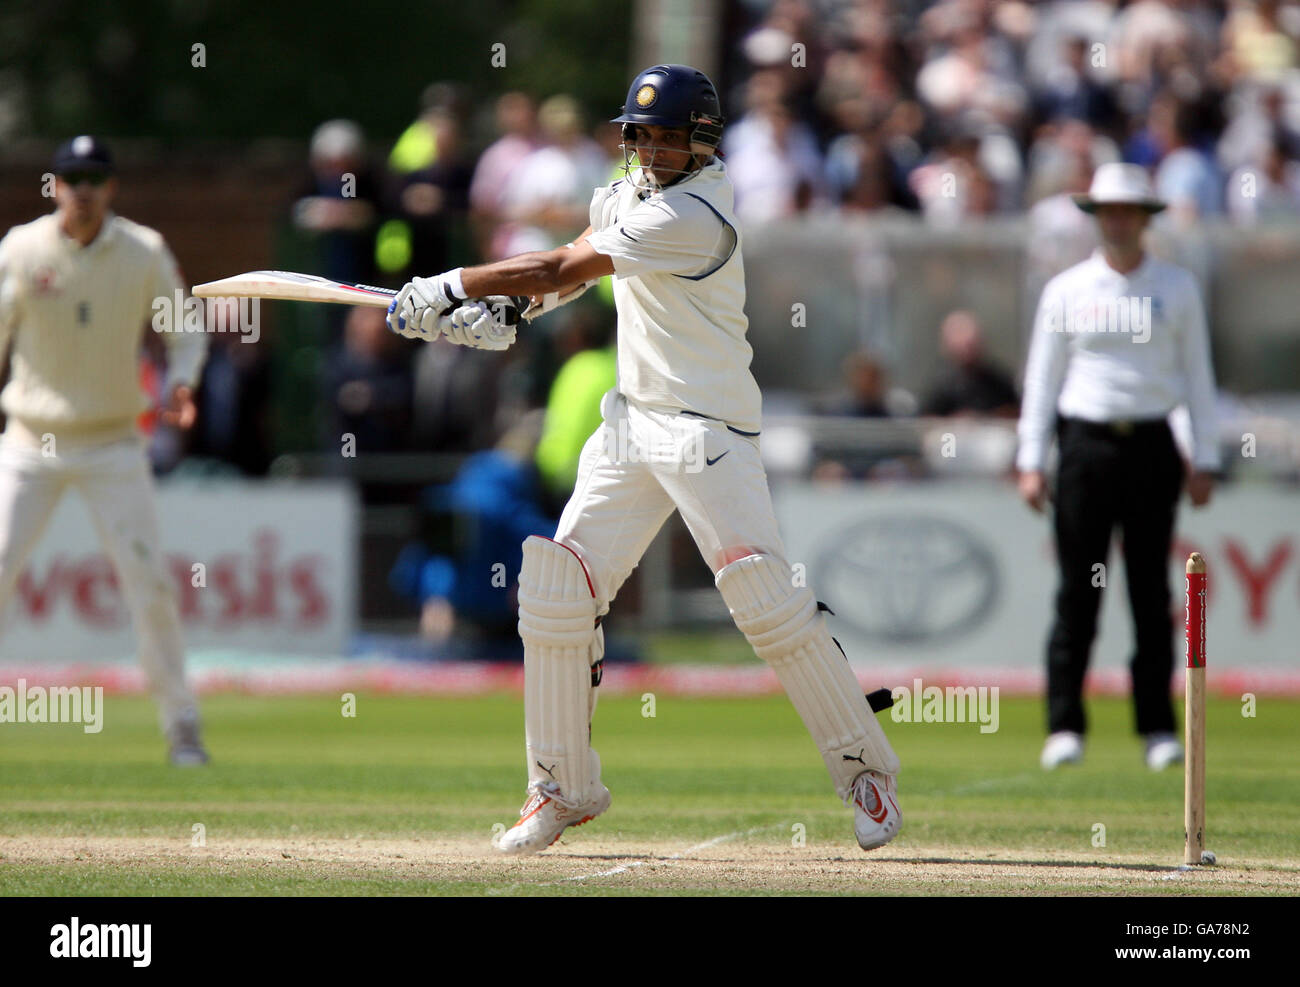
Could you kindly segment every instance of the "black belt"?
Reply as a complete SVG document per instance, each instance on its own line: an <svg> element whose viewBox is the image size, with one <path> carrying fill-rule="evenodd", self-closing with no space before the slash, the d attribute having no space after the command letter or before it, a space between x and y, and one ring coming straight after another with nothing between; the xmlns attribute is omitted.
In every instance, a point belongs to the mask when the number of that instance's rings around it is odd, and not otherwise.
<svg viewBox="0 0 1300 987"><path fill-rule="evenodd" d="M719 419L697 412L683 409L679 412L680 414L717 422L724 424L727 429L737 434L748 437L757 437L762 433L741 430Z"/></svg>
<svg viewBox="0 0 1300 987"><path fill-rule="evenodd" d="M1151 435L1164 431L1170 431L1166 418L1150 419L1120 420L1105 422L1094 422L1076 418L1060 417L1060 427L1071 427L1089 436L1107 438L1126 438Z"/></svg>

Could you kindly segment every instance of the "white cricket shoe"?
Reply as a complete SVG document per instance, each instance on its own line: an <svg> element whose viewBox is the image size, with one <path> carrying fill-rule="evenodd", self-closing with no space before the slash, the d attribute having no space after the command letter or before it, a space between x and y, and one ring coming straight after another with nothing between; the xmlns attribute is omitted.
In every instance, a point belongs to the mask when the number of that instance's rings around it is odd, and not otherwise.
<svg viewBox="0 0 1300 987"><path fill-rule="evenodd" d="M1181 764L1184 759L1184 751L1182 745L1172 733L1154 733L1146 736L1145 759L1148 767L1153 771L1160 771L1172 765Z"/></svg>
<svg viewBox="0 0 1300 987"><path fill-rule="evenodd" d="M545 849L558 840L566 828L588 822L608 809L612 801L610 791L600 782L600 761L598 755L592 750L592 779L589 798L580 805L574 805L563 796L556 782L533 782L516 824L493 839L493 847L502 853L517 854L532 854Z"/></svg>
<svg viewBox="0 0 1300 987"><path fill-rule="evenodd" d="M1052 770L1063 764L1076 764L1082 761L1083 753L1083 740L1080 734L1070 731L1059 731L1049 735L1042 750L1040 762L1043 769Z"/></svg>
<svg viewBox="0 0 1300 987"><path fill-rule="evenodd" d="M169 761L173 766L184 767L194 767L206 765L210 759L207 751L203 745L200 734L200 724L197 712L193 710L186 710L172 720L166 731L169 747Z"/></svg>
<svg viewBox="0 0 1300 987"><path fill-rule="evenodd" d="M902 814L896 799L896 776L870 770L861 773L855 778L851 789L855 813L855 835L863 851L876 849L890 842L902 830Z"/></svg>

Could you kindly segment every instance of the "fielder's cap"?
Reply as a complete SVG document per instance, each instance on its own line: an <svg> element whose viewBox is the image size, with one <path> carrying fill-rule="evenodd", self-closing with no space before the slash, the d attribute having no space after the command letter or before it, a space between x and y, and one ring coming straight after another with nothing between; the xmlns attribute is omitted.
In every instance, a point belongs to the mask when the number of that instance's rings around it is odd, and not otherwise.
<svg viewBox="0 0 1300 987"><path fill-rule="evenodd" d="M64 143L56 150L52 164L52 170L56 176L74 172L93 172L111 175L115 170L112 156L107 146L97 138L86 135L80 135Z"/></svg>
<svg viewBox="0 0 1300 987"><path fill-rule="evenodd" d="M1106 163L1096 169L1088 193L1071 196L1074 202L1084 212L1093 213L1097 206L1108 204L1127 204L1138 205L1149 213L1157 213L1166 208L1166 203L1157 198L1152 189L1150 178L1145 168L1136 164Z"/></svg>

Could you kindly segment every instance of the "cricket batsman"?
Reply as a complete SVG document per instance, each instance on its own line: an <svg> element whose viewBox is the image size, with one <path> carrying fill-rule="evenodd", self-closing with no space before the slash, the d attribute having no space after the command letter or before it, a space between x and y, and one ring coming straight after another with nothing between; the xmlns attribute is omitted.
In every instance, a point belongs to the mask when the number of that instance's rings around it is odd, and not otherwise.
<svg viewBox="0 0 1300 987"><path fill-rule="evenodd" d="M633 79L621 116L626 176L594 191L588 229L570 245L410 281L390 307L390 327L407 336L501 350L514 340L515 328L500 296L529 296L529 318L570 301L603 276L613 275L618 321L617 385L602 400L603 423L584 446L575 488L552 538L528 537L519 579L519 630L524 646L528 794L518 822L493 841L503 853L534 853L554 843L566 828L596 818L612 804L589 739L603 659L602 616L662 525L675 509L681 513L738 627L775 672L822 754L838 796L855 810L855 837L865 851L888 844L902 829L895 782L900 764L809 589L796 584L776 523L759 451L761 394L751 373L741 243L726 166L716 155L724 122L715 88L705 74L689 66L660 64Z"/></svg>
<svg viewBox="0 0 1300 987"><path fill-rule="evenodd" d="M207 763L195 699L186 683L179 612L160 545L151 476L136 420L145 403L136 375L143 328L152 318L154 298L176 299L183 285L174 259L160 234L110 211L117 186L112 156L103 141L80 135L59 147L52 162L56 211L11 229L0 242L0 352L11 345L11 377L0 396L7 423L0 441L0 610L10 602L20 573L65 491L81 493L134 619L141 661L158 704L172 764L187 766ZM207 348L203 333L164 333L169 358L163 420L187 429L197 416L193 396Z"/></svg>

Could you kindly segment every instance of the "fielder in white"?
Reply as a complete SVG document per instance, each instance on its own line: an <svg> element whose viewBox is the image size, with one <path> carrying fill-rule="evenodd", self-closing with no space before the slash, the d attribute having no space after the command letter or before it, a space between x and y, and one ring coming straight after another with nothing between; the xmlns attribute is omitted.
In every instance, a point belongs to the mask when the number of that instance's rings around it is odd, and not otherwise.
<svg viewBox="0 0 1300 987"><path fill-rule="evenodd" d="M109 149L92 137L82 135L61 146L54 159L56 211L10 230L0 242L0 353L11 344L11 377L0 396L8 424L0 440L0 610L11 601L17 579L65 490L77 490L82 495L133 616L141 660L159 706L172 764L206 764L195 698L185 682L180 619L169 572L161 554L151 476L135 420L145 405L137 370L143 328L152 318L154 298L174 299L183 285L173 258L159 233L114 214L110 208L117 184ZM203 333L165 333L169 361L164 419L187 429L197 416L193 395L207 347Z"/></svg>
<svg viewBox="0 0 1300 987"><path fill-rule="evenodd" d="M839 796L854 807L856 838L865 850L885 845L902 829L895 780L900 764L841 650L830 635L811 590L796 585L776 524L759 451L761 395L751 374L741 247L726 167L715 155L724 124L714 86L703 73L683 65L656 65L635 77L621 117L628 176L595 191L588 230L572 244L410 282L390 307L390 325L403 335L501 349L515 338L494 296L531 296L530 317L570 300L602 276L613 275L618 318L618 384L602 401L603 424L584 447L575 489L553 539L527 538L519 581L519 627L525 653L525 702L529 795L517 824L493 841L502 853L532 853L551 845L567 827L595 818L611 804L589 736L604 650L600 619L665 520L677 509L690 529L739 628L776 673L818 746Z"/></svg>

